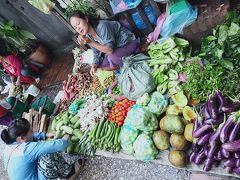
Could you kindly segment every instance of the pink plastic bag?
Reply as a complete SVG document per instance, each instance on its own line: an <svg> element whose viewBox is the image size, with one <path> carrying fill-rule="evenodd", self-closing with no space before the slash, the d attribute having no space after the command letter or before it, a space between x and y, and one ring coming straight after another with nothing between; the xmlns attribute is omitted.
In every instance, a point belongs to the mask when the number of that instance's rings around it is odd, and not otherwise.
<svg viewBox="0 0 240 180"><path fill-rule="evenodd" d="M151 43L152 42L156 43L159 36L164 22L166 18L167 14L165 11L164 13L163 13L159 16L157 20L157 24L153 32L149 34L147 38L147 42Z"/></svg>

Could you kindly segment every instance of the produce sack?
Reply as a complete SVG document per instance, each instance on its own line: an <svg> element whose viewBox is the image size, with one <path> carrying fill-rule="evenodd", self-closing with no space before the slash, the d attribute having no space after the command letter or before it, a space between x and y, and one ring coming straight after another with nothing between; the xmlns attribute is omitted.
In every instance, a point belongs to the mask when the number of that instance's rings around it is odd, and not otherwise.
<svg viewBox="0 0 240 180"><path fill-rule="evenodd" d="M162 114L164 111L165 113L168 103L167 98L163 95L160 93L156 91L157 92L152 93L150 102L149 103L147 107L148 110L153 113L157 115L158 116Z"/></svg>
<svg viewBox="0 0 240 180"><path fill-rule="evenodd" d="M155 159L158 154L158 151L155 146L153 142L151 137L143 133L144 134L139 135L133 145L133 148L135 152L135 155L136 159L141 160L151 160Z"/></svg>
<svg viewBox="0 0 240 180"><path fill-rule="evenodd" d="M132 154L134 153L133 148L133 143L136 139L139 133L139 131L137 129L133 128L132 127L127 125L123 125L123 126L120 133L119 137L120 139L121 145L124 151L128 154Z"/></svg>
<svg viewBox="0 0 240 180"><path fill-rule="evenodd" d="M158 127L158 121L155 116L155 115L150 112L146 109L145 108L138 105L134 105L130 111L129 111L125 120L124 125L128 125L142 131L149 131L156 130Z"/></svg>
<svg viewBox="0 0 240 180"><path fill-rule="evenodd" d="M150 67L148 65L147 60L150 58L141 53L134 56L131 56L124 58L123 63L124 64L123 69L121 73L118 78L119 84L119 86L123 93L128 99L132 100L136 100L140 97L145 93L151 92L155 89L155 85L154 80L152 76Z"/></svg>
<svg viewBox="0 0 240 180"><path fill-rule="evenodd" d="M171 14L168 12L169 15L166 18L163 24L160 34L163 37L158 40L158 41L160 44L169 37L172 36L177 33L182 33L183 28L193 23L197 18L198 11L196 7L192 7L189 3L188 6L182 10L179 11ZM169 12L169 9L168 10Z"/></svg>
<svg viewBox="0 0 240 180"><path fill-rule="evenodd" d="M36 8L42 12L46 14L50 14L51 12L51 11L55 5L56 4L50 1L52 0L28 0L29 3Z"/></svg>

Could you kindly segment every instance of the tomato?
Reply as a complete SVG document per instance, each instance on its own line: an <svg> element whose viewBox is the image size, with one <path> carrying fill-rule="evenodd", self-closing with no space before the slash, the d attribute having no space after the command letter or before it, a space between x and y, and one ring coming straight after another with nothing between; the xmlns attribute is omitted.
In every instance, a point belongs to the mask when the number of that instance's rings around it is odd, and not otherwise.
<svg viewBox="0 0 240 180"><path fill-rule="evenodd" d="M124 122L121 121L117 123L119 124L117 125L122 126Z"/></svg>
<svg viewBox="0 0 240 180"><path fill-rule="evenodd" d="M124 121L125 119L125 117L124 116L120 116L119 119L119 121Z"/></svg>

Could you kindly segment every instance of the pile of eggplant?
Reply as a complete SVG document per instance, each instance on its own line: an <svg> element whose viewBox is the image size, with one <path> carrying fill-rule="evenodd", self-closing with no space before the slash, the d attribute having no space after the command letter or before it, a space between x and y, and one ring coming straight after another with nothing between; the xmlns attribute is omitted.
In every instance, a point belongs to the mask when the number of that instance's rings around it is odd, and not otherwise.
<svg viewBox="0 0 240 180"><path fill-rule="evenodd" d="M189 158L190 162L200 165L204 162L203 171L209 171L214 166L220 165L221 161L224 161L224 166L227 172L230 173L234 171L237 175L240 175L240 110L240 102L233 102L228 99L224 97L222 93L218 91L215 95L211 95L206 103L202 107L200 114L195 118L194 125L193 133L194 141L192 145L192 150Z"/></svg>

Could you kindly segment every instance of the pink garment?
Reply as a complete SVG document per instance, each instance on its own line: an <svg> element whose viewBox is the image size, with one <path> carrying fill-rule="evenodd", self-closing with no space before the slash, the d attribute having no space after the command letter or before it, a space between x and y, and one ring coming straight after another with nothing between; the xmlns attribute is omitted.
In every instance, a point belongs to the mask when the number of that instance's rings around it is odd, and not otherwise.
<svg viewBox="0 0 240 180"><path fill-rule="evenodd" d="M150 42L148 43L152 42L156 43L157 40L159 36L164 22L167 16L167 13L165 12L163 13L158 17L157 21L157 25L152 33L149 34L147 38L147 42Z"/></svg>
<svg viewBox="0 0 240 180"><path fill-rule="evenodd" d="M11 76L20 76L21 74L22 64L21 60L14 55L9 55L6 57L7 63L4 62L3 65L4 68L7 73Z"/></svg>
<svg viewBox="0 0 240 180"><path fill-rule="evenodd" d="M7 64L6 62L2 63L3 66L5 71L12 77L16 77L20 76L20 80L22 83L31 84L35 81L34 78L21 75L21 71L23 66L22 62L19 58L14 55L8 55L7 57L6 55Z"/></svg>

